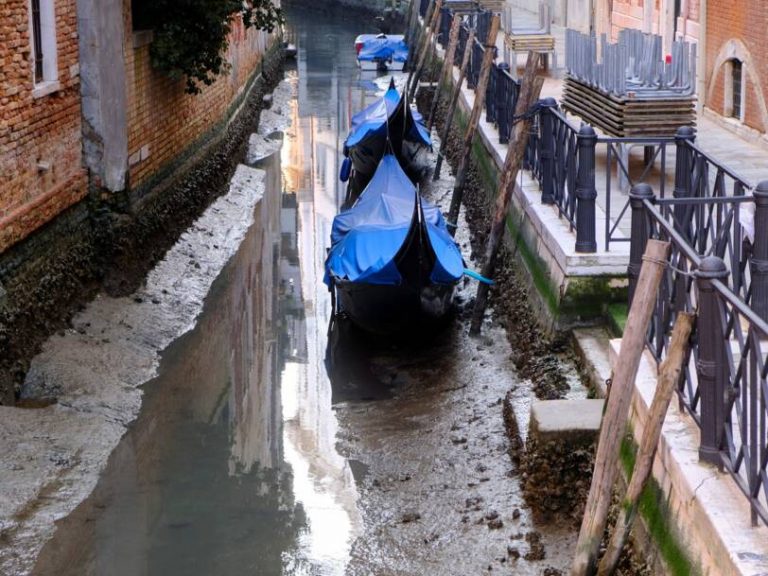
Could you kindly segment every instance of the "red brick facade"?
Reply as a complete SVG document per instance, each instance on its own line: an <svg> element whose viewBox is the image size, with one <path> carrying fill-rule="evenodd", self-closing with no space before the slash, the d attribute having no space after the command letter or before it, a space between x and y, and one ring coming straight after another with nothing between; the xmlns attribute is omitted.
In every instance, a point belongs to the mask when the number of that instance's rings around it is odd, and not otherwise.
<svg viewBox="0 0 768 576"><path fill-rule="evenodd" d="M611 30L612 38L616 39L619 29L628 28L642 30L644 21L644 5L646 0L613 0L612 5L611 22L612 26ZM700 0L681 0L681 15L677 18L676 29L676 38L694 42L700 37L699 26ZM660 27L661 17L660 12L662 8L660 0L649 0L654 2L654 9L652 21L652 33L663 35L663 27Z"/></svg>
<svg viewBox="0 0 768 576"><path fill-rule="evenodd" d="M33 53L31 41L30 4L28 0L3 0L0 4L0 131L0 252L87 195L87 177L82 165L81 127L76 0L60 0L55 3L58 87L51 86L52 92L44 95L35 92Z"/></svg>
<svg viewBox="0 0 768 576"><path fill-rule="evenodd" d="M733 116L733 106L728 101L733 95L727 93L730 84L731 62L735 59L742 61L743 112L740 119L733 119L764 133L768 131L768 113L766 109L765 96L768 92L768 41L766 34L768 30L768 10L763 2L756 2L749 0L708 0L705 87L705 106L718 114L725 116Z"/></svg>
<svg viewBox="0 0 768 576"><path fill-rule="evenodd" d="M131 29L131 21L127 22L126 68L128 115L128 148L131 186L136 187L175 158L187 147L221 121L234 99L241 93L252 74L259 66L270 37L265 33L251 28L246 31L240 18L233 20L233 29L226 58L232 69L197 96L184 93L185 84L183 80L173 81L151 67L149 57L150 44L141 42L140 34L134 35ZM126 14L131 14L126 0Z"/></svg>
<svg viewBox="0 0 768 576"><path fill-rule="evenodd" d="M0 253L28 235L88 194L88 174L83 162L83 129L79 61L77 0L54 0L57 57L58 85L47 85L43 95L35 84L30 0L1 0L0 5L0 173ZM132 31L130 0L124 0L123 14L128 146L125 163L129 168L128 186L135 188L167 165L223 120L227 112L259 65L272 37L254 29L245 30L240 20L235 23L227 55L232 70L195 97L184 92L184 81L173 81L150 67L149 44Z"/></svg>

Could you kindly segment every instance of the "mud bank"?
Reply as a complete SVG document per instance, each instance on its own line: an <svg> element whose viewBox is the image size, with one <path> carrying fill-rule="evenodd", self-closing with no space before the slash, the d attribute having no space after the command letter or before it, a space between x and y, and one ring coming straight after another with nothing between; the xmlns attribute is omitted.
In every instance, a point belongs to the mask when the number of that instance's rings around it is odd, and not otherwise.
<svg viewBox="0 0 768 576"><path fill-rule="evenodd" d="M255 130L263 104L263 95L277 83L282 75L282 52L276 44L265 56L263 70L255 76L243 102L233 104L233 116L216 130L204 151L197 150L180 159L147 187L127 193L102 197L98 190L29 238L0 255L0 405L13 405L18 398L20 388L32 358L52 333L69 327L71 318L103 288L110 295L125 296L137 288L147 274L179 237L213 200L225 192L238 162L233 158L243 158L249 134Z"/></svg>
<svg viewBox="0 0 768 576"><path fill-rule="evenodd" d="M140 288L128 297L113 297L103 293L72 319L70 328L62 330L45 342L41 353L33 359L21 391L22 403L29 399L50 399L56 403L40 409L0 408L0 451L4 460L0 470L0 484L4 488L0 498L0 573L8 575L27 574L43 544L54 532L54 521L67 515L92 491L99 475L129 423L137 417L142 401L141 385L155 377L162 350L194 325L211 285L240 244L254 219L254 210L265 192L265 172L238 164L226 192L197 219L150 272ZM285 102L291 97L292 86L283 83L274 93L273 122L268 123L269 134L289 123ZM263 143L269 140L263 132L257 139Z"/></svg>
<svg viewBox="0 0 768 576"><path fill-rule="evenodd" d="M517 243L514 239L501 247L493 277L494 281L483 330L493 327L502 328L510 346L511 359L522 381L507 387L503 402L503 415L508 455L516 465L526 505L533 521L545 525L557 524L576 537L589 490L594 462L594 445L575 451L551 442L544 446L538 446L527 438L530 401L532 395L541 400L585 397L589 392L586 378L572 349L569 332L551 333L529 304L528 283L514 248ZM471 156L460 216L467 228L472 260L479 262L485 250L485 243L495 205L496 190L487 188L475 159ZM621 576L647 576L651 571L629 542L617 571ZM462 127L454 120L445 156L455 171L464 136ZM433 91L422 90L418 98L419 107L426 115L431 105ZM447 98L444 94L436 115L436 124L442 133ZM545 570L543 574L564 574L571 562L568 558L556 567ZM529 554L548 549L538 540L529 543ZM467 315L471 314L474 301L470 297L466 304ZM616 507L614 503L611 522L615 521Z"/></svg>

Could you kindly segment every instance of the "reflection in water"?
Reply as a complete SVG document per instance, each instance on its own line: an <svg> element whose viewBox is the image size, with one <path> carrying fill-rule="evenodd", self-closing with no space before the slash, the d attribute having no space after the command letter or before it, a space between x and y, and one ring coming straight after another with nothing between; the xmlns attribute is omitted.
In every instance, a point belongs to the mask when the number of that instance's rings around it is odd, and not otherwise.
<svg viewBox="0 0 768 576"><path fill-rule="evenodd" d="M376 96L374 83L360 84L352 47L361 22L283 4L298 50L297 72L288 73L299 94L289 105L294 125L285 136L282 153L265 162L268 184L253 225L240 249L213 285L197 327L165 351L159 377L148 385L140 417L115 450L92 496L58 525L55 537L42 551L34 575L79 576L344 574L353 540L362 533L355 476L365 472L336 451L338 424L332 408L332 393L324 363L330 303L321 275L333 217L343 193L337 179L343 138L351 115Z"/></svg>
<svg viewBox="0 0 768 576"><path fill-rule="evenodd" d="M301 506L294 501L290 468L282 464L281 400L278 387L277 290L280 208L280 174L277 156L268 165L266 190L255 211L255 222L236 255L215 282L195 330L178 340L164 355L159 378L149 384L140 417L116 449L93 495L60 524L55 537L44 549L33 573L43 575L94 575L281 574L304 522Z"/></svg>

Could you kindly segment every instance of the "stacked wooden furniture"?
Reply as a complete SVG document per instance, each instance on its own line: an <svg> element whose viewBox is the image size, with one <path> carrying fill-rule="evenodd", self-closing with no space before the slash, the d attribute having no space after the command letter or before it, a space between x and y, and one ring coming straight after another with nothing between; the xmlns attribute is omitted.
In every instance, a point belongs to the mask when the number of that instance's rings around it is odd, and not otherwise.
<svg viewBox="0 0 768 576"><path fill-rule="evenodd" d="M672 137L681 126L695 127L696 50L694 45L678 41L673 44L671 56L663 56L661 37L634 30L622 30L616 44L608 43L605 37L599 39L571 30L566 30L566 76L561 104L564 109L580 117L610 136L621 137Z"/></svg>
<svg viewBox="0 0 768 576"><path fill-rule="evenodd" d="M504 24L505 34L504 41L505 59L510 64L514 72L517 54L532 51L540 53L544 56L542 60L545 70L549 67L549 56L551 55L553 69L557 66L556 60L555 39L551 32L551 13L549 5L544 2L539 2L539 28L524 28L514 27L513 9L507 5L504 11Z"/></svg>
<svg viewBox="0 0 768 576"><path fill-rule="evenodd" d="M608 135L619 137L673 136L680 126L695 126L695 97L689 96L654 98L647 97L638 98L630 92L626 95L618 96L596 88L568 75L565 80L564 88L561 104L564 109L578 116L593 126L598 127Z"/></svg>

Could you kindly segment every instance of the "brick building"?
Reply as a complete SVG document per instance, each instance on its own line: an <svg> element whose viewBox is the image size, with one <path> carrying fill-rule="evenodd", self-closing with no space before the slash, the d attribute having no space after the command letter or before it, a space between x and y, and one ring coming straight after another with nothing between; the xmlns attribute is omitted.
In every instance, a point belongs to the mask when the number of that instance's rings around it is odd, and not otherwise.
<svg viewBox="0 0 768 576"><path fill-rule="evenodd" d="M262 58L274 38L253 28L246 30L240 21L234 25L226 58L231 71L195 96L184 93L184 80L173 80L151 68L149 56L152 32L134 30L131 14L131 0L4 0L0 5L0 163L0 254L86 196L90 190L113 192L142 189L143 193L211 140L233 114L259 70Z"/></svg>
<svg viewBox="0 0 768 576"><path fill-rule="evenodd" d="M768 6L764 1L736 0L707 0L706 34L706 71L704 79L704 93L699 96L704 99L705 111L731 128L746 135L763 136L768 132L768 105L765 98L768 93L768 40L765 35L768 28Z"/></svg>
<svg viewBox="0 0 768 576"><path fill-rule="evenodd" d="M4 0L0 5L0 146L0 252L84 197L87 192L87 176L82 163L80 92L76 0Z"/></svg>
<svg viewBox="0 0 768 576"><path fill-rule="evenodd" d="M633 28L661 35L665 39L665 43L671 39L681 39L694 42L699 40L700 0L612 0L611 5L611 37L616 38L619 30L623 28Z"/></svg>

